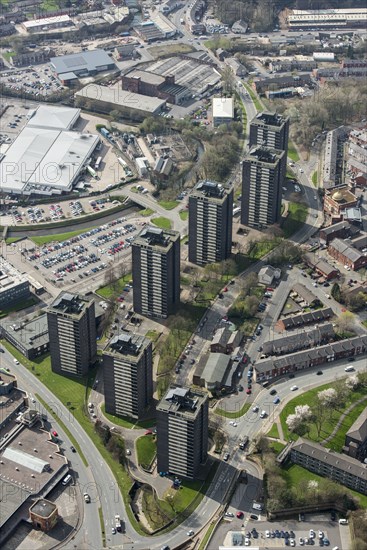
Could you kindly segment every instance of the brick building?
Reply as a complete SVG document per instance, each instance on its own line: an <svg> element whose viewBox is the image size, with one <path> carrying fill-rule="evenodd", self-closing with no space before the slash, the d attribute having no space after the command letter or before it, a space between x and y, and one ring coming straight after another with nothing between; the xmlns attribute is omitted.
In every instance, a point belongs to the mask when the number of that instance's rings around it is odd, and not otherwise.
<svg viewBox="0 0 367 550"><path fill-rule="evenodd" d="M357 205L357 197L349 190L347 186L341 186L339 187L335 187L325 191L324 202L324 210L325 214L335 219L341 219L342 213L348 208L353 207Z"/></svg>
<svg viewBox="0 0 367 550"><path fill-rule="evenodd" d="M345 439L345 445L343 449L343 452L362 461L367 455L367 412L366 407L350 428L346 434Z"/></svg>
<svg viewBox="0 0 367 550"><path fill-rule="evenodd" d="M29 509L30 516L30 520L34 528L39 529L45 532L50 531L56 524L59 518L57 506L52 502L48 500L40 498Z"/></svg>
<svg viewBox="0 0 367 550"><path fill-rule="evenodd" d="M344 241L340 239L334 239L331 243L328 248L328 253L339 262L348 267L352 270L355 271L367 265L367 255L361 252L356 248L351 245L348 241Z"/></svg>
<svg viewBox="0 0 367 550"><path fill-rule="evenodd" d="M340 273L338 269L327 262L326 260L318 258L316 254L312 253L308 253L304 255L304 260L309 267L313 269L315 273L326 280L331 280L339 277Z"/></svg>
<svg viewBox="0 0 367 550"><path fill-rule="evenodd" d="M332 308L327 308L323 309L320 309L283 318L283 319L278 320L275 326L276 330L280 332L287 330L298 328L308 324L317 322L318 323L331 318L334 314Z"/></svg>
<svg viewBox="0 0 367 550"><path fill-rule="evenodd" d="M141 70L134 69L121 78L121 85L123 90L129 91L135 93L163 99L173 104L176 104L180 98L185 96L188 94L188 90L184 87L175 83L175 75L168 75L164 76Z"/></svg>

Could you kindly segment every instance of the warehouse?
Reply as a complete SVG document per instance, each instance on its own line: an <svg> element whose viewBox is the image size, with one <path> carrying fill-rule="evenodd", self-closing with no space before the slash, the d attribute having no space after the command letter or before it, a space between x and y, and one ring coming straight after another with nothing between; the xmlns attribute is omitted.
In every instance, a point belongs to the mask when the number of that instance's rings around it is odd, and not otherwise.
<svg viewBox="0 0 367 550"><path fill-rule="evenodd" d="M179 102L186 97L190 97L190 92L183 86L175 84L175 77L170 75L161 76L161 75L146 71L134 69L121 78L121 85L123 90L130 91L134 93L140 94L167 100L167 102L174 104Z"/></svg>
<svg viewBox="0 0 367 550"><path fill-rule="evenodd" d="M33 127L58 130L70 130L74 127L78 120L80 115L80 109L76 109L67 107L57 107L49 105L40 105L35 109L30 110L27 115L28 122L26 127Z"/></svg>
<svg viewBox="0 0 367 550"><path fill-rule="evenodd" d="M65 14L46 18L46 17L22 22L21 26L26 32L30 33L34 33L58 28L74 26L74 24L69 15Z"/></svg>
<svg viewBox="0 0 367 550"><path fill-rule="evenodd" d="M213 127L217 127L223 124L227 125L234 120L234 102L233 98L228 98L221 97L212 99L213 121Z"/></svg>
<svg viewBox="0 0 367 550"><path fill-rule="evenodd" d="M101 72L116 69L116 65L106 51L99 49L61 56L50 58L50 65L53 72L64 85L71 83L79 78L90 76L93 76Z"/></svg>
<svg viewBox="0 0 367 550"><path fill-rule="evenodd" d="M109 113L113 110L119 110L123 116L129 119L138 121L142 120L146 117L158 114L163 110L166 104L166 100L121 90L121 84L118 83L114 86L110 87L93 84L88 85L76 92L75 97L76 103L81 106L86 105L88 101L93 103L93 108L101 112Z"/></svg>
<svg viewBox="0 0 367 550"><path fill-rule="evenodd" d="M42 106L41 111L35 112L35 118L31 117L31 124L25 127L4 154L0 162L0 170L1 192L19 195L28 195L35 194L46 195L59 194L70 191L88 162L93 152L100 142L99 137L91 134L85 134L62 129L73 125L79 115L79 111L75 109L65 110L61 108L60 115L57 107L53 107L54 115L50 117L50 127L47 127L47 108ZM43 127L34 125L38 121ZM52 123L56 123L56 129L52 128Z"/></svg>

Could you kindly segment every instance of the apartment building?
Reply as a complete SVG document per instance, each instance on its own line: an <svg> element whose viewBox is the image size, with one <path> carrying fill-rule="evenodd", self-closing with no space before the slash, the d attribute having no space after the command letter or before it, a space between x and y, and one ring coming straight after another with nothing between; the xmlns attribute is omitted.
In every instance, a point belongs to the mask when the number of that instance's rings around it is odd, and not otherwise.
<svg viewBox="0 0 367 550"><path fill-rule="evenodd" d="M263 111L265 112L258 113L252 120L250 124L250 129L249 146L265 146L273 149L277 149L288 152L289 126L289 117L285 117L274 112Z"/></svg>
<svg viewBox="0 0 367 550"><path fill-rule="evenodd" d="M363 494L367 494L367 467L354 458L341 454L325 448L320 444L300 437L296 442L292 443L289 451L288 456L292 462L301 466L308 470L324 477L327 477L351 489L359 492Z"/></svg>
<svg viewBox="0 0 367 550"><path fill-rule="evenodd" d="M176 231L163 229L153 226L146 226L135 239L132 246L132 271L134 290L133 303L134 311L143 315L160 318L166 318L176 310L180 300L180 234Z"/></svg>
<svg viewBox="0 0 367 550"><path fill-rule="evenodd" d="M261 228L275 223L279 221L281 213L282 187L284 183L286 175L286 152L278 149L271 149L266 147L256 146L251 149L248 155L244 159L242 167L242 190L241 213L241 223L250 227Z"/></svg>
<svg viewBox="0 0 367 550"><path fill-rule="evenodd" d="M106 412L114 415L131 417L139 419L143 416L152 401L153 393L152 360L152 343L149 339L129 333L124 333L113 337L103 354L104 389Z"/></svg>
<svg viewBox="0 0 367 550"><path fill-rule="evenodd" d="M204 392L187 388L171 387L157 406L157 472L170 472L175 475L190 479L195 479L201 464L205 463L207 458L208 438L208 395Z"/></svg>
<svg viewBox="0 0 367 550"><path fill-rule="evenodd" d="M189 261L202 266L211 263L219 262L228 258L231 254L232 238L233 196L233 191L232 187L210 181L203 181L198 183L189 198Z"/></svg>
<svg viewBox="0 0 367 550"><path fill-rule="evenodd" d="M95 363L97 356L96 335L95 304L92 298L66 292L62 292L47 309L47 318L50 344L51 364L52 371L57 373L78 376L84 376L88 371L90 366Z"/></svg>

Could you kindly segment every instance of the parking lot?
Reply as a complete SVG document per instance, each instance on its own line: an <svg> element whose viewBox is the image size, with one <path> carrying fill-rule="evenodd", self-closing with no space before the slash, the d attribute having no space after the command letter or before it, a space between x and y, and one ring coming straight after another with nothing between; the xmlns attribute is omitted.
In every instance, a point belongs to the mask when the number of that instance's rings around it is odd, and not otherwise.
<svg viewBox="0 0 367 550"><path fill-rule="evenodd" d="M32 95L36 99L42 96L45 97L50 96L64 88L57 79L53 75L47 63L42 65L38 65L36 68L28 68L14 70L2 73L2 79L3 85L15 91L21 91L23 90Z"/></svg>
<svg viewBox="0 0 367 550"><path fill-rule="evenodd" d="M22 257L48 281L57 286L74 283L79 279L91 277L106 269L114 262L119 262L125 257L137 233L146 221L127 221L125 217L122 217L61 242L51 243L38 247L27 240L21 251Z"/></svg>
<svg viewBox="0 0 367 550"><path fill-rule="evenodd" d="M295 519L270 521L262 521L259 515L259 521L251 520L249 515L244 524L238 516L242 513L230 510L225 517L228 531L228 521L231 526L225 537L225 543L231 546L234 542L233 537L241 544L245 546L254 546L269 549L273 549L289 547L300 548L310 546L342 550L347 550L350 546L348 525L339 525L336 515L326 513L301 515L304 521Z"/></svg>

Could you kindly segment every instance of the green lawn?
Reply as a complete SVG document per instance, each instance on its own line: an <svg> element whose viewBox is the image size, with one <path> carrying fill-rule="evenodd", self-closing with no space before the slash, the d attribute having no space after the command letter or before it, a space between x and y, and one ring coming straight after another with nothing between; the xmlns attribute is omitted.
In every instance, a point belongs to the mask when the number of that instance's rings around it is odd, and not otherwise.
<svg viewBox="0 0 367 550"><path fill-rule="evenodd" d="M14 52L5 52L4 54L3 52L3 57L9 62L11 57L15 56L17 54Z"/></svg>
<svg viewBox="0 0 367 550"><path fill-rule="evenodd" d="M148 217L155 213L155 211L149 208L145 208L147 209L140 210L138 213L139 215L144 217Z"/></svg>
<svg viewBox="0 0 367 550"><path fill-rule="evenodd" d="M307 218L308 212L308 208L306 204L290 202L288 208L288 215L283 224L282 227L285 237L288 238L298 231L305 222Z"/></svg>
<svg viewBox="0 0 367 550"><path fill-rule="evenodd" d="M317 187L318 183L318 172L316 171L314 171L312 175L312 182L315 187Z"/></svg>
<svg viewBox="0 0 367 550"><path fill-rule="evenodd" d="M279 439L280 436L279 433L278 427L276 423L274 423L269 431L266 435L269 437L276 438L274 439Z"/></svg>
<svg viewBox="0 0 367 550"><path fill-rule="evenodd" d="M289 139L288 146L288 158L289 158L294 162L298 162L300 159L299 155L293 143Z"/></svg>
<svg viewBox="0 0 367 550"><path fill-rule="evenodd" d="M353 409L343 421L342 424L335 435L326 445L329 448L335 450L333 451L341 452L343 447L345 444L345 436L347 432L355 421L362 413L366 407L367 401L364 401Z"/></svg>
<svg viewBox="0 0 367 550"><path fill-rule="evenodd" d="M38 303L39 301L37 298L32 296L28 300L22 301L8 308L0 309L0 319L5 317L11 313L20 311L32 306Z"/></svg>
<svg viewBox="0 0 367 550"><path fill-rule="evenodd" d="M367 320L363 321L362 322L362 326L363 324L366 328L367 326Z"/></svg>
<svg viewBox="0 0 367 550"><path fill-rule="evenodd" d="M279 239L272 239L270 240L263 240L256 242L248 253L248 257L252 260L258 260L275 248L275 247L279 245Z"/></svg>
<svg viewBox="0 0 367 550"><path fill-rule="evenodd" d="M115 283L104 286L97 290L96 293L97 294L103 298L108 299L112 297L114 295L120 294L125 286L131 279L131 274L127 274L123 277L118 279Z"/></svg>
<svg viewBox="0 0 367 550"><path fill-rule="evenodd" d="M269 441L269 447L277 454L279 454L285 447L285 445L278 441Z"/></svg>
<svg viewBox="0 0 367 550"><path fill-rule="evenodd" d="M314 480L318 482L320 488L322 487L328 479L311 472L304 468L295 464L293 464L282 468L283 477L287 482L289 488L298 485L300 479L308 481ZM345 491L350 493L359 500L360 507L366 509L367 507L367 496L352 490L346 488Z"/></svg>
<svg viewBox="0 0 367 550"><path fill-rule="evenodd" d="M10 244L15 243L23 239L23 237L9 237L11 238L6 238L5 242L7 243L5 244Z"/></svg>
<svg viewBox="0 0 367 550"><path fill-rule="evenodd" d="M216 408L214 412L219 415L228 418L234 419L242 417L248 411L250 407L250 403L245 403L242 407L242 408L236 411L228 411L224 409Z"/></svg>
<svg viewBox="0 0 367 550"><path fill-rule="evenodd" d="M162 217L158 217L153 219L152 218L151 222L158 227L164 229L171 229L171 222L168 218Z"/></svg>
<svg viewBox="0 0 367 550"><path fill-rule="evenodd" d="M186 221L188 218L188 214L189 216L188 210L184 210L180 211L179 215L181 219L181 220Z"/></svg>
<svg viewBox="0 0 367 550"><path fill-rule="evenodd" d="M31 236L30 238L36 245L41 246L48 243L52 242L56 242L65 241L70 239L81 234L91 230L92 228L82 229L70 232L59 234L43 236Z"/></svg>
<svg viewBox="0 0 367 550"><path fill-rule="evenodd" d="M157 451L156 437L153 433L152 435L144 435L136 440L136 446L137 458L138 462L143 468L148 469L151 465Z"/></svg>
<svg viewBox="0 0 367 550"><path fill-rule="evenodd" d="M150 419L146 421L141 421L139 422L135 419L127 417L123 417L117 416L105 412L105 405L103 404L101 408L103 415L111 422L118 426L129 429L133 429L150 428L155 423L155 419Z"/></svg>
<svg viewBox="0 0 367 550"><path fill-rule="evenodd" d="M167 210L171 210L175 208L179 203L179 202L174 200L170 201L159 200L158 203L160 206Z"/></svg>
<svg viewBox="0 0 367 550"><path fill-rule="evenodd" d="M161 333L159 333L155 330L149 330L146 334L145 336L151 340L154 343L158 340L161 335Z"/></svg>
<svg viewBox="0 0 367 550"><path fill-rule="evenodd" d="M260 112L264 110L264 108L256 93L254 91L250 85L244 83L244 86L248 92L255 106L256 110Z"/></svg>
<svg viewBox="0 0 367 550"><path fill-rule="evenodd" d="M350 393L345 403L342 408L338 410L334 409L330 409L330 414L325 418L320 432L320 436L318 436L315 424L310 423L310 431L306 437L314 441L319 442L328 437L333 431L342 413L351 405L366 395L362 390L357 390ZM316 405L318 392L333 387L333 383L323 385L308 391L288 402L280 413L280 419L285 439L288 440L297 440L299 436L289 431L285 421L289 414L293 414L296 406L308 404L311 408ZM337 447L341 439L341 434L343 430L347 431L346 425L352 424L359 414L353 410L348 416L343 424L340 434L338 433L336 438L331 443Z"/></svg>

